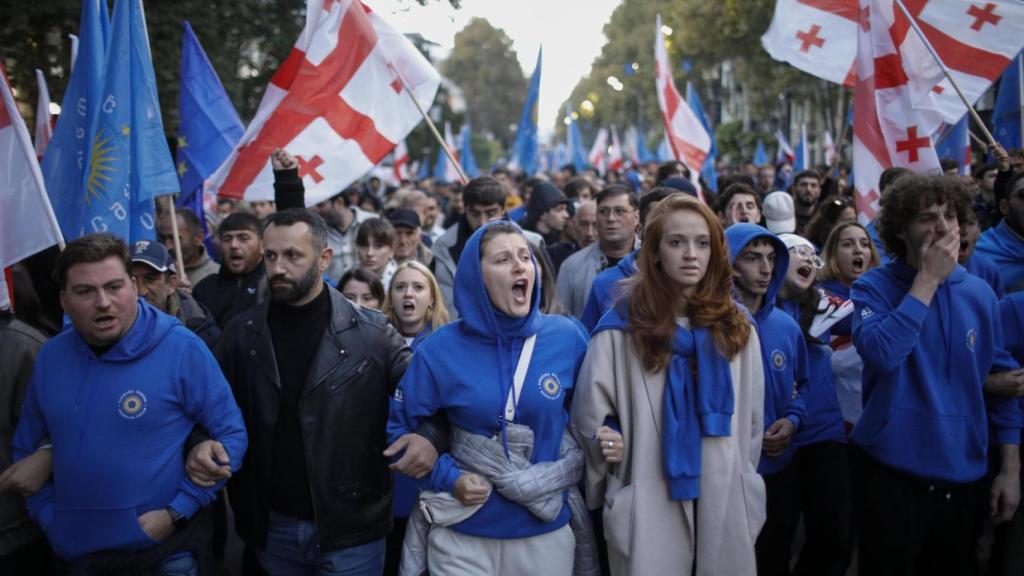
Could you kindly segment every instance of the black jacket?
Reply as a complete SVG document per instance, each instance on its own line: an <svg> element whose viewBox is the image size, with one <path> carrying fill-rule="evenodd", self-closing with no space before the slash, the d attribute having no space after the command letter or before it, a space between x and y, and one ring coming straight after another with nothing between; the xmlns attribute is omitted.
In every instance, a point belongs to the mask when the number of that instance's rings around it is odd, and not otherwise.
<svg viewBox="0 0 1024 576"><path fill-rule="evenodd" d="M193 288L192 296L210 311L217 325L223 329L235 316L269 302L269 288L264 264L262 260L252 271L240 275L232 274L223 264L219 272L204 279Z"/></svg>
<svg viewBox="0 0 1024 576"><path fill-rule="evenodd" d="M320 549L331 550L361 545L384 537L392 527L391 481L387 459L381 454L387 446L386 435L390 397L406 369L411 353L404 340L382 314L355 306L335 290L325 286L331 299L331 317L318 348L299 403L304 447ZM270 302L265 302L233 319L225 328L215 353L241 410L249 436L249 447L240 470L227 484L239 534L250 546L265 547L271 496L273 443L280 402L280 384L267 318ZM429 426L419 432L439 445L438 434Z"/></svg>

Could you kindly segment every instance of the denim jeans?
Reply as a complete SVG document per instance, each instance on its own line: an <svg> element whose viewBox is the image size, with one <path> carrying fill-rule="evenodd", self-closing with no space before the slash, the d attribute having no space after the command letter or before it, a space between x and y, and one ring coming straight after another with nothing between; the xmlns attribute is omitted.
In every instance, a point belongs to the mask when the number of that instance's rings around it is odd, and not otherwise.
<svg viewBox="0 0 1024 576"><path fill-rule="evenodd" d="M186 552L174 555L163 561L160 566L160 573L164 576L196 576L197 572L196 562L191 554Z"/></svg>
<svg viewBox="0 0 1024 576"><path fill-rule="evenodd" d="M381 539L367 544L339 550L318 551L316 527L314 523L278 514L270 511L266 548L257 552L257 557L262 568L271 576L301 575L316 576L380 576L383 572L385 552L385 539Z"/></svg>

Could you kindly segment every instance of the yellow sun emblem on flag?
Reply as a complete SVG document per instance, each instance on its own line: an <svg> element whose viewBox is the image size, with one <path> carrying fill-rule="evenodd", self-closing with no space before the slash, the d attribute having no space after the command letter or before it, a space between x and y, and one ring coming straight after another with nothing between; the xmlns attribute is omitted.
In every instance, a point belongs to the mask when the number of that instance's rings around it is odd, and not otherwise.
<svg viewBox="0 0 1024 576"><path fill-rule="evenodd" d="M86 185L86 204L90 204L91 198L99 199L102 193L106 191L106 185L112 181L111 173L116 172L115 162L117 158L113 155L115 149L111 135L100 132L94 139L92 146L89 169Z"/></svg>

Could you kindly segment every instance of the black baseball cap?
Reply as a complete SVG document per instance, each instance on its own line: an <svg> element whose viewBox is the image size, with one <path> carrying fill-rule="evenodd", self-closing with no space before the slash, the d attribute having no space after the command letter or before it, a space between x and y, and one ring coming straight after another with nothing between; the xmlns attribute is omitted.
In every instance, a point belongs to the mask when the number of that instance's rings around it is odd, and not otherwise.
<svg viewBox="0 0 1024 576"><path fill-rule="evenodd" d="M132 247L131 259L133 264L138 263L146 264L159 272L165 272L176 273L176 267L173 259L164 245L155 241L141 240L134 243Z"/></svg>

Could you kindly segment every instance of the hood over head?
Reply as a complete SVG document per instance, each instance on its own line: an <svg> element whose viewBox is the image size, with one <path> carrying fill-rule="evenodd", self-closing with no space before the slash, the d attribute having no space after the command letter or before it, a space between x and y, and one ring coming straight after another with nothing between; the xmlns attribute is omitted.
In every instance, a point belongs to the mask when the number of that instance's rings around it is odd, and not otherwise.
<svg viewBox="0 0 1024 576"><path fill-rule="evenodd" d="M760 310L754 315L756 319L760 320L767 316L774 307L777 295L784 283L789 264L789 255L786 245L773 233L760 225L740 222L733 225L726 229L725 234L730 252L730 262L735 266L736 260L742 249L756 239L761 238L768 239L775 248L775 255L773 271L769 286Z"/></svg>

